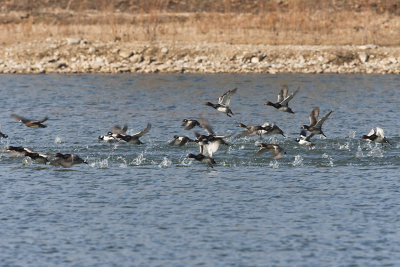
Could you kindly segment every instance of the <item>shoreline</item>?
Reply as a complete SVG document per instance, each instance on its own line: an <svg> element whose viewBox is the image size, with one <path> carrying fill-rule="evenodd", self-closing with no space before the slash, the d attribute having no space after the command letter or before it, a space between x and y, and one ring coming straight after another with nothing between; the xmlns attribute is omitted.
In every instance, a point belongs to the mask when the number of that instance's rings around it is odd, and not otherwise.
<svg viewBox="0 0 400 267"><path fill-rule="evenodd" d="M92 42L78 38L71 38L57 39L47 38L47 40L5 45L0 48L0 73L22 73L26 74L35 73L272 73L337 73L396 74L400 73L400 47L386 47L374 45L348 46L334 46L322 45L318 46L302 45L241 45L225 43L212 43L162 42Z"/></svg>

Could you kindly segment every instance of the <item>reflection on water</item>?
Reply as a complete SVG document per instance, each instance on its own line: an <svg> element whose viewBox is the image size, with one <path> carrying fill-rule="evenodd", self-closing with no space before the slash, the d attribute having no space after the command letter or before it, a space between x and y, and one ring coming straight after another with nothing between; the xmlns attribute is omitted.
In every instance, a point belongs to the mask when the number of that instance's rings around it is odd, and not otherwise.
<svg viewBox="0 0 400 267"><path fill-rule="evenodd" d="M245 265L263 266L267 265L318 265L322 262L331 262L335 265L395 265L400 247L396 236L398 177L400 162L398 127L399 77L395 75L244 75L230 74L204 75L153 74L149 75L2 75L0 104L2 108L1 127L10 138L0 140L2 151L10 145L27 147L53 155L57 152L79 154L89 165L76 165L67 169L38 164L27 158L11 157L6 153L0 153L0 218L2 222L1 261L6 265L127 265L206 265L210 266ZM261 125L266 122L275 123L290 137L277 136L232 138L214 154L217 164L213 170L187 157L187 153L198 153L197 145L192 143L184 147L172 147L168 145L174 135L194 136L194 130L186 131L181 126L182 118L207 118L218 135L242 132L237 124ZM325 138L313 137L314 149L299 145L294 139L298 137L301 125L309 123L309 114L314 106L319 106L321 115L335 111L324 125ZM138 146L124 143L106 143L98 141L97 136L106 134L115 125L128 125L128 133L135 133L145 128L148 122L153 124L152 130L140 139L146 144ZM266 100L274 101L283 83L291 89L301 88L290 104L295 114L284 113L264 105ZM234 116L230 118L203 104L207 101L215 102L222 93L235 87L240 88L230 103ZM37 130L28 128L10 119L13 112L33 119L48 116L47 128ZM254 157L260 142L280 144L287 152L282 159L274 160L270 152ZM361 141L361 136L377 126L382 127L392 146Z"/></svg>

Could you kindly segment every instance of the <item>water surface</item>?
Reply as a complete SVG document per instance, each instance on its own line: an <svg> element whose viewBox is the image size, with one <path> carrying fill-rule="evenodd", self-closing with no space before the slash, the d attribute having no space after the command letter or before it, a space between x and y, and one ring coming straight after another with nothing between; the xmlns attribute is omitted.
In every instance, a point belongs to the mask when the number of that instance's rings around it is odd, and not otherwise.
<svg viewBox="0 0 400 267"><path fill-rule="evenodd" d="M0 125L9 138L0 140L0 148L20 144L45 153L76 153L88 161L89 165L76 165L67 169L38 164L27 159L0 154L0 259L4 266L192 266L196 265L215 266L399 266L400 260L399 165L399 121L400 77L396 75L309 75L299 74L277 75L245 75L229 74L207 75L138 74L134 75L2 75L0 87L2 113ZM193 131L186 131L180 126L182 118L208 118L217 134L240 133L237 123L253 124L276 123L289 137L265 136L262 142L280 144L288 154L276 161L267 153L254 158L260 140L256 138L230 139L230 147L222 147L214 156L218 164L212 169L187 158L187 153L198 153L194 144L181 148L168 146L174 134L194 137ZM310 150L294 142L302 124L309 124L309 114L314 106L320 106L320 117L331 111L335 111L323 126L327 139L314 137L315 149ZM114 124L127 125L131 134L143 129L149 121L153 128L141 139L145 145L99 143L97 136L106 134ZM287 84L292 91L300 86L300 91L290 103L296 114L284 113L263 105L266 100L275 100L282 84ZM240 88L230 103L235 115L231 118L204 105L206 101L216 102L222 92L235 87ZM382 127L392 145L377 145L363 142L360 137L376 126ZM12 113L38 119L49 115L46 129L31 129L11 119Z"/></svg>

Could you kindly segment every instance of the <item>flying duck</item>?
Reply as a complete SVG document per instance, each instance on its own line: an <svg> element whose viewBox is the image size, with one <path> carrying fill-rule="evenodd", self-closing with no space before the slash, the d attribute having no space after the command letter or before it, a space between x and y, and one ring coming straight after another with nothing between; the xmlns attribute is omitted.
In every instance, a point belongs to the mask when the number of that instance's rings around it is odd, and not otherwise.
<svg viewBox="0 0 400 267"><path fill-rule="evenodd" d="M183 124L180 126L185 126L184 130L190 130L196 126L200 126L200 124L197 120L191 119L183 119Z"/></svg>
<svg viewBox="0 0 400 267"><path fill-rule="evenodd" d="M314 144L310 141L311 137L315 135L313 133L309 133L311 134L307 136L307 133L305 129L302 129L300 133L300 137L295 139L295 141L299 143L300 145L304 145L309 147L309 149L310 149L314 148Z"/></svg>
<svg viewBox="0 0 400 267"><path fill-rule="evenodd" d="M182 136L174 135L174 141L173 139L170 143L169 141L169 145L174 146L183 146L189 142L195 142L195 140L191 139L190 138L186 136Z"/></svg>
<svg viewBox="0 0 400 267"><path fill-rule="evenodd" d="M257 155L261 154L269 150L272 150L273 154L273 159L277 159L282 158L285 153L286 155L286 153L283 148L276 144L268 144L262 143L258 146L260 146L260 149L254 154Z"/></svg>
<svg viewBox="0 0 400 267"><path fill-rule="evenodd" d="M376 127L376 133L373 128L370 131L367 135L363 135L362 138L363 139L368 141L372 141L378 143L386 143L390 144L390 143L384 135L384 132L382 128Z"/></svg>
<svg viewBox="0 0 400 267"><path fill-rule="evenodd" d="M230 102L232 95L236 93L237 89L238 88L233 88L235 89L229 90L222 95L218 100L218 104L214 104L210 102L206 102L205 105L210 106L219 111L226 114L227 116L231 117L233 114L229 106L230 106Z"/></svg>
<svg viewBox="0 0 400 267"><path fill-rule="evenodd" d="M217 136L209 123L206 119L200 119L199 121L201 126L209 135L199 134L198 132L194 132L197 138L198 139L194 141L198 144L200 153L212 157L215 152L219 149L220 145L229 145L228 143L223 140L230 137L234 134L231 134L223 136Z"/></svg>
<svg viewBox="0 0 400 267"><path fill-rule="evenodd" d="M39 120L33 120L27 119L21 116L14 114L11 115L13 119L24 124L28 127L33 128L46 128L47 126L43 124L42 123L48 120L48 117L43 118L45 119Z"/></svg>
<svg viewBox="0 0 400 267"><path fill-rule="evenodd" d="M320 119L318 121L319 111L319 107L315 107L312 111L309 116L310 124L309 126L306 125L302 125L301 129L305 129L314 134L314 135L321 134L325 137L326 137L322 130L322 126L325 121L330 115L333 111L331 111L326 115Z"/></svg>
<svg viewBox="0 0 400 267"><path fill-rule="evenodd" d="M287 86L283 86L279 94L278 93L278 98L276 103L273 103L269 101L268 100L265 104L269 106L273 106L275 108L284 112L293 113L294 113L290 107L288 105L289 101L296 95L299 90L299 88L295 91L289 95L288 94L288 88Z"/></svg>
<svg viewBox="0 0 400 267"><path fill-rule="evenodd" d="M116 139L120 139L132 144L144 144L138 139L142 136L148 132L151 128L151 124L149 123L148 123L146 128L143 130L133 135L129 135L125 133L121 133L116 135Z"/></svg>

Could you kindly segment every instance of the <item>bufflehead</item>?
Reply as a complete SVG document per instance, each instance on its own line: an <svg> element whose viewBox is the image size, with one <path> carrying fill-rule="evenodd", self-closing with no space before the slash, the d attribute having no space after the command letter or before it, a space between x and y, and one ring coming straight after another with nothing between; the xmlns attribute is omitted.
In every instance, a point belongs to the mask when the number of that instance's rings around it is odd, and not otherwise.
<svg viewBox="0 0 400 267"><path fill-rule="evenodd" d="M98 139L103 141L110 142L116 142L120 140L120 139L116 137L119 135L126 135L126 132L128 128L128 126L126 125L122 128L118 125L114 125L111 131L106 134L108 135L100 136L99 135Z"/></svg>
<svg viewBox="0 0 400 267"><path fill-rule="evenodd" d="M201 127L210 135L204 135L197 132L195 132L196 138L198 139L194 141L197 142L199 146L199 150L201 154L206 154L211 157L219 148L222 144L226 145L230 145L223 140L230 137L234 134L231 134L223 136L217 136L209 123L206 119L201 119L199 120Z"/></svg>
<svg viewBox="0 0 400 267"><path fill-rule="evenodd" d="M49 163L48 156L40 153L32 152L25 151L24 155L27 157L31 157L30 158L38 163L43 164L47 164L48 161Z"/></svg>
<svg viewBox="0 0 400 267"><path fill-rule="evenodd" d="M14 114L11 115L13 119L24 124L28 127L33 128L46 128L47 126L43 124L42 123L48 120L48 117L43 118L45 119L39 120L33 120L27 119L21 116Z"/></svg>
<svg viewBox="0 0 400 267"><path fill-rule="evenodd" d="M229 90L222 95L218 100L218 104L214 104L210 102L206 102L205 105L210 106L219 111L226 114L227 116L231 117L233 114L229 106L230 106L230 102L232 95L236 93L237 89L238 88L233 88L235 89Z"/></svg>
<svg viewBox="0 0 400 267"><path fill-rule="evenodd" d="M178 146L183 146L189 142L195 142L194 140L189 138L190 137L184 136L179 136L175 135L173 141L169 142L169 145Z"/></svg>
<svg viewBox="0 0 400 267"><path fill-rule="evenodd" d="M363 135L362 137L364 140L371 141L378 143L386 143L390 144L390 143L384 135L384 132L382 128L376 127L376 133L372 128L370 131L367 135Z"/></svg>
<svg viewBox="0 0 400 267"><path fill-rule="evenodd" d="M315 135L312 132L308 137L306 130L302 129L300 133L300 137L295 139L295 141L299 143L300 145L304 145L309 147L309 149L313 149L314 148L314 144L310 141L311 137Z"/></svg>
<svg viewBox="0 0 400 267"><path fill-rule="evenodd" d="M287 86L283 86L279 94L278 93L278 98L276 103L273 103L269 101L268 100L265 104L269 106L273 106L275 108L284 112L293 113L294 113L290 107L288 105L289 101L296 95L299 90L299 88L291 94L288 97L288 88Z"/></svg>
<svg viewBox="0 0 400 267"><path fill-rule="evenodd" d="M273 154L273 159L277 159L282 158L285 153L286 155L286 153L283 148L276 144L266 144L262 143L258 146L260 146L260 149L254 154L257 155L261 154L269 150L272 150Z"/></svg>
<svg viewBox="0 0 400 267"><path fill-rule="evenodd" d="M320 119L318 121L319 111L319 107L315 107L312 111L309 116L310 124L309 126L305 125L302 125L301 129L305 129L309 131L315 135L320 134L322 134L325 138L326 136L322 130L322 126L325 121L330 115L333 111L331 111L326 115Z"/></svg>
<svg viewBox="0 0 400 267"><path fill-rule="evenodd" d="M188 153L188 158L194 158L196 160L201 162L205 164L209 167L213 168L213 164L214 165L216 164L215 160L211 157L210 156L206 156L202 154L201 153L196 155L191 153L189 155Z"/></svg>

